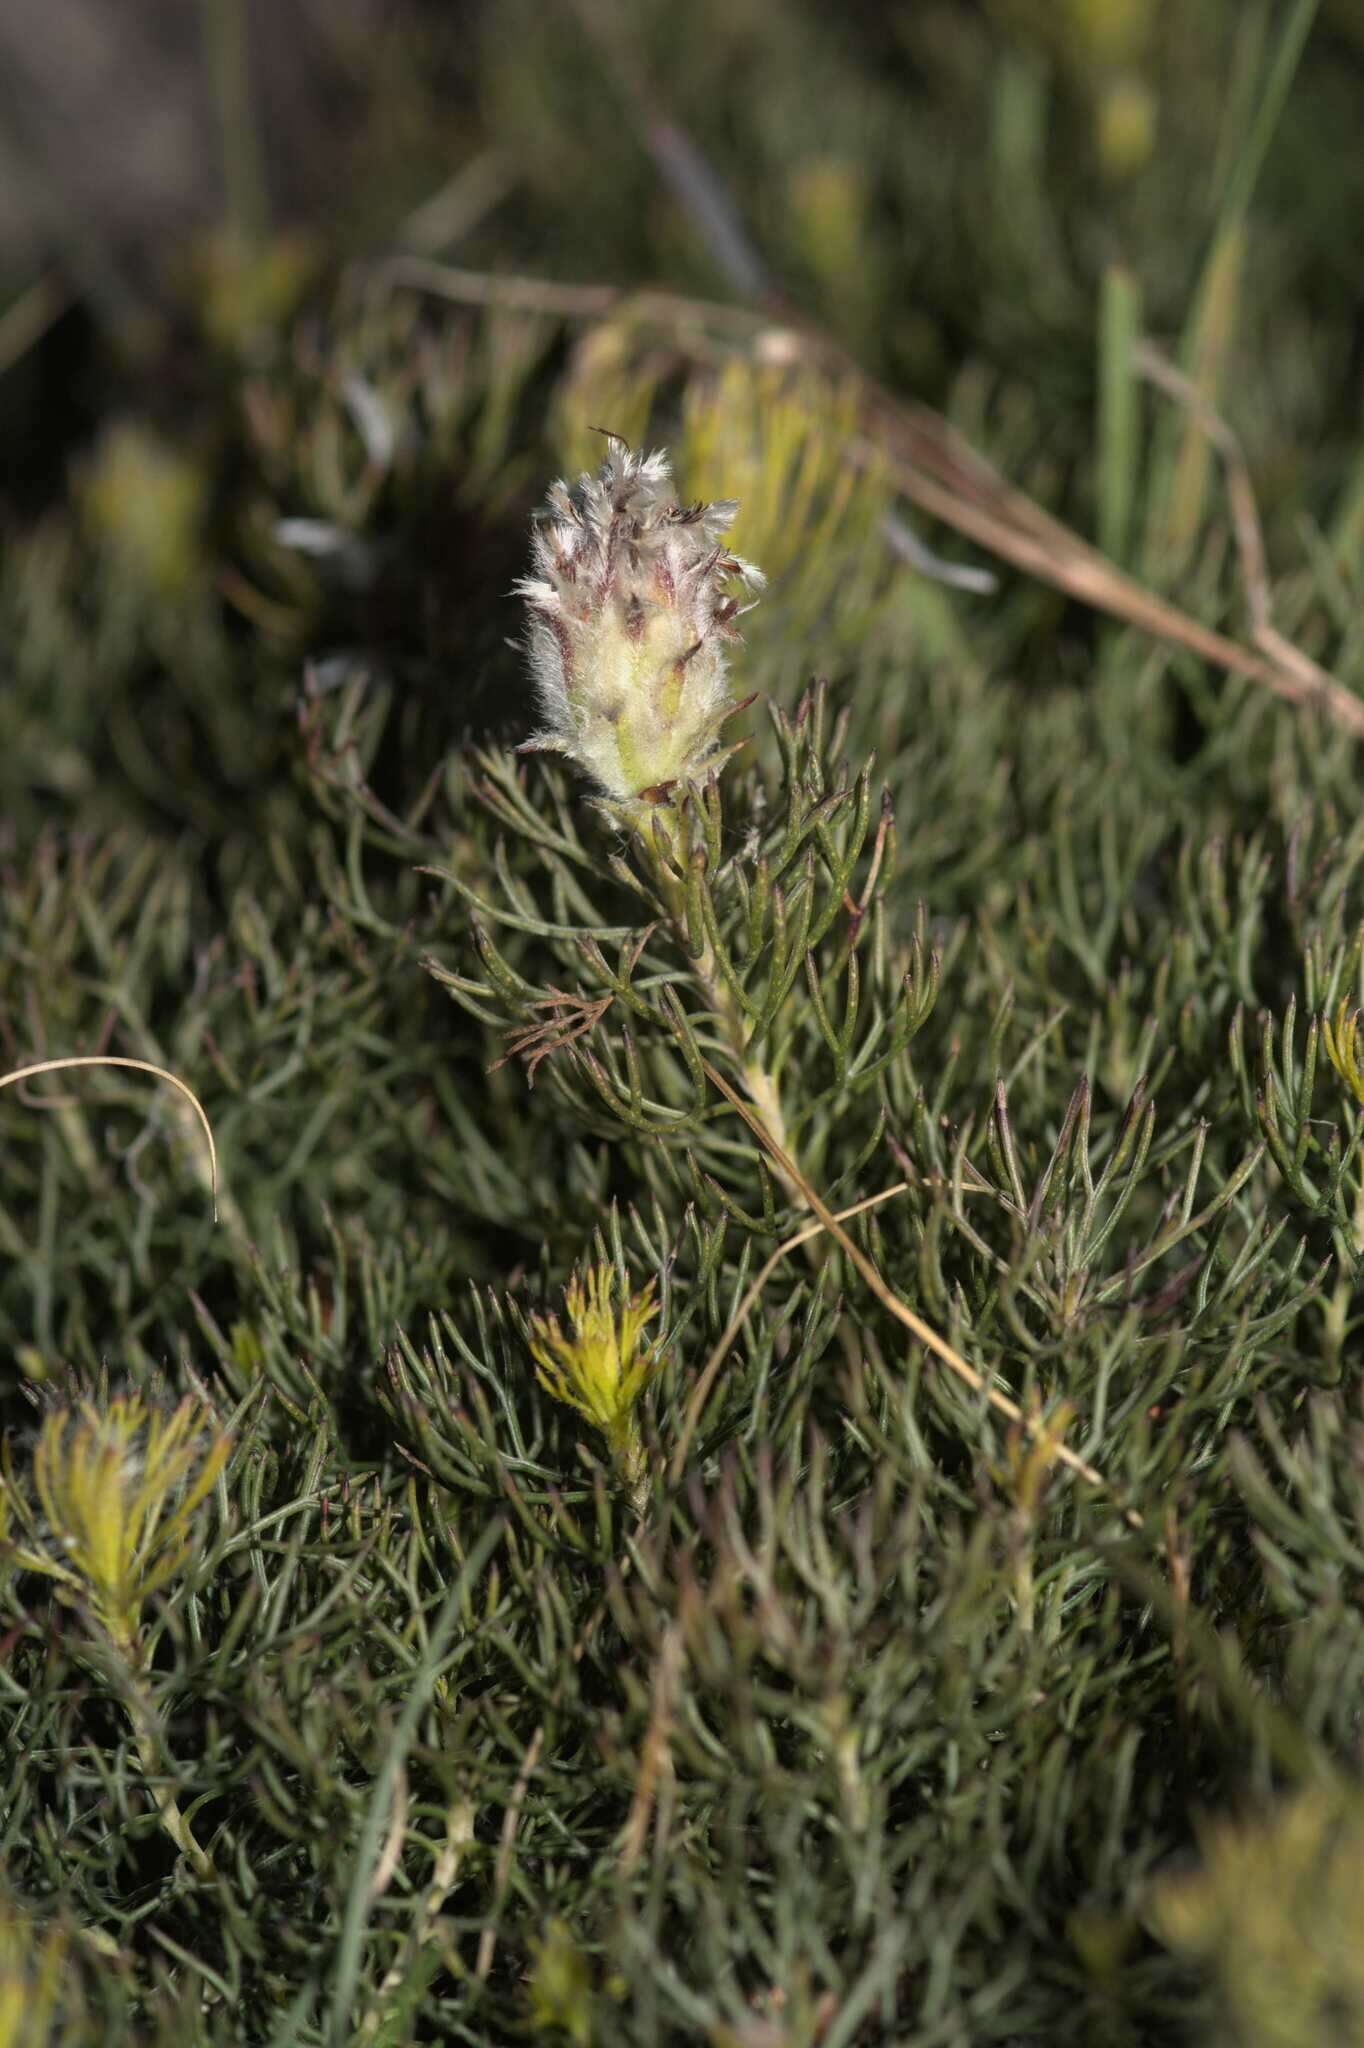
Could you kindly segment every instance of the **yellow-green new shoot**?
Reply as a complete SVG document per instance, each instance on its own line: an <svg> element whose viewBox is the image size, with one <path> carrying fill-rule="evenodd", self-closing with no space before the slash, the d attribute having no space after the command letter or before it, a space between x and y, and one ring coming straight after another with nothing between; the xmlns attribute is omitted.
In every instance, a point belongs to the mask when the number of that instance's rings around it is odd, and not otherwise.
<svg viewBox="0 0 1364 2048"><path fill-rule="evenodd" d="M615 1271L608 1263L590 1268L584 1278L575 1273L568 1283L564 1302L571 1333L566 1336L556 1315L531 1317L531 1349L541 1383L557 1399L572 1407L602 1431L636 1507L643 1503L646 1473L645 1455L638 1424L637 1403L660 1361L656 1349L642 1341L645 1328L658 1313L652 1281L625 1301L618 1314L613 1307Z"/></svg>
<svg viewBox="0 0 1364 2048"><path fill-rule="evenodd" d="M226 1435L206 1436L206 1413L189 1397L167 1416L155 1411L136 1393L114 1397L104 1409L89 1401L51 1413L45 1421L33 1456L32 1483L43 1513L39 1521L6 1464L0 1498L23 1532L12 1551L13 1562L56 1580L68 1598L84 1606L113 1643L135 1663L140 1657L140 1621L144 1603L179 1572L192 1546L192 1518L223 1468L231 1443Z"/></svg>

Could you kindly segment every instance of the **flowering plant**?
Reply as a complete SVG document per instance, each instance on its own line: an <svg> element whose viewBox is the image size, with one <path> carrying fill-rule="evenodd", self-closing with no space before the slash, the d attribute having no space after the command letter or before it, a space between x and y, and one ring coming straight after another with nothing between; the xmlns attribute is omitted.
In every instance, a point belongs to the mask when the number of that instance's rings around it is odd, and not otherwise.
<svg viewBox="0 0 1364 2048"><path fill-rule="evenodd" d="M643 457L613 434L598 476L552 484L533 537L534 572L515 586L530 608L528 650L544 724L528 745L569 755L612 802L629 807L660 802L718 765L721 728L737 708L728 684L726 649L738 636L736 621L746 608L731 587L757 592L765 581L760 571L726 548L723 538L738 511L735 500L682 504L673 493L669 460L662 450Z"/></svg>

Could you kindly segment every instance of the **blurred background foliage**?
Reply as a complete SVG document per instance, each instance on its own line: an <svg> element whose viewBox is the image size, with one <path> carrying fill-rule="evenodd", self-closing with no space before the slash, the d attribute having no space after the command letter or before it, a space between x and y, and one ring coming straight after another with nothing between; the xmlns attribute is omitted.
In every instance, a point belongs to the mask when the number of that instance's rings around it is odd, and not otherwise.
<svg viewBox="0 0 1364 2048"><path fill-rule="evenodd" d="M202 1094L221 1153L218 1225L193 1117L124 1073L0 1094L0 1379L17 1488L54 1404L201 1393L234 1446L185 1568L128 1667L18 1569L7 1576L0 2042L565 2040L608 2044L1325 2043L1364 2041L1353 1919L1359 1861L1361 1104L1346 1022L1330 1058L1320 1022L1363 1000L1357 741L1321 715L1150 641L1007 569L987 596L917 576L884 539L898 513L960 565L981 558L901 505L884 450L853 464L857 385L752 344L715 241L656 169L661 128L705 154L775 286L873 378L939 409L1015 484L1203 622L1242 635L1248 604L1220 469L1188 413L1135 378L1120 322L1158 341L1236 430L1263 520L1277 627L1363 695L1364 19L1356 0L951 0L657 4L249 0L11 0L0 16L0 1037L5 1063L107 1050L168 1065ZM776 1032L807 1168L848 1203L915 1166L915 1185L861 1239L907 1299L1027 1400L1065 1396L1092 1432L1085 1453L1140 1499L1161 1560L907 1351L839 1257L788 1267L720 1382L686 1482L636 1529L589 1444L534 1386L525 1327L590 1255L662 1285L671 1349L646 1425L659 1447L771 1238L797 1221L728 1124L667 1144L599 1094L586 1063L499 1061L526 993L577 985L576 927L641 921L608 835L558 769L507 759L532 720L509 591L547 478L597 460L599 427L669 444L685 492L742 499L734 543L770 573L740 677L790 714L814 674L831 693L795 739L756 709L724 802L736 871L779 841L785 805L871 755L896 812L861 1016L882 1029L917 930L942 974L937 1005L876 1085L853 1085L801 1007ZM665 1033L605 1022L601 1072L681 1085ZM678 950L644 956L648 986L688 975ZM1092 1184L1127 1161L1114 1228ZM165 1816L210 1846L206 1885Z"/></svg>

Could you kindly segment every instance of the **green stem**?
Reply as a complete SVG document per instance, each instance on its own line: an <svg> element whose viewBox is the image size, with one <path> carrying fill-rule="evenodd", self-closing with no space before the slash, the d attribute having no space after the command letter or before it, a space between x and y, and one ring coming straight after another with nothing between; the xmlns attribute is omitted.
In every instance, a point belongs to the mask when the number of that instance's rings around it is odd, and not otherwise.
<svg viewBox="0 0 1364 2048"><path fill-rule="evenodd" d="M647 1456L634 1412L630 1411L608 1433L608 1443L632 1510L642 1520L649 1504L651 1493Z"/></svg>
<svg viewBox="0 0 1364 2048"><path fill-rule="evenodd" d="M720 1019L733 1050L739 1060L744 1088L770 1136L786 1155L793 1156L776 1077L749 1049L751 1036L749 1022L719 966L710 937L704 937L700 956L689 955L692 971L704 989L710 1005ZM666 853L657 836L657 813L652 813L642 836L654 881L659 890L675 934L684 951L689 951L684 889L668 866ZM769 1155L769 1164L791 1202L804 1210L809 1204L801 1186Z"/></svg>
<svg viewBox="0 0 1364 2048"><path fill-rule="evenodd" d="M748 1020L720 968L708 935L704 936L700 955L690 956L684 889L668 865L667 850L658 840L658 812L650 812L641 834L651 870L674 931L724 1028L740 1064L744 1088L767 1132L785 1157L800 1165L787 1131L777 1078L749 1049L751 1034ZM804 1187L769 1153L767 1163L789 1201L798 1209L813 1213ZM839 1319L839 1338L850 1362L860 1355L861 1344L846 1315ZM824 1261L825 1254L814 1240L807 1240L803 1250L806 1259L816 1270Z"/></svg>
<svg viewBox="0 0 1364 2048"><path fill-rule="evenodd" d="M213 1863L196 1839L174 1796L158 1782L165 1767L165 1759L153 1712L140 1690L137 1667L139 1661L138 1646L133 1639L115 1634L116 1645L128 1660L129 1680L125 1701L148 1791L156 1808L162 1829L200 1879L211 1879L215 1874Z"/></svg>

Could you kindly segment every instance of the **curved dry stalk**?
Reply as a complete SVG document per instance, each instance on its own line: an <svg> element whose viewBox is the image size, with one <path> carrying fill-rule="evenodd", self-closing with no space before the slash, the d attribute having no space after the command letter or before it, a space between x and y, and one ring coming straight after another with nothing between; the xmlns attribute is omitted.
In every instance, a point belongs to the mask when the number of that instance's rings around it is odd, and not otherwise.
<svg viewBox="0 0 1364 2048"><path fill-rule="evenodd" d="M1054 1440L1039 1417L1028 1415L1019 1404L993 1386L934 1329L896 1296L871 1259L859 1248L797 1166L745 1102L708 1060L701 1063L709 1079L739 1114L782 1170L799 1184L807 1202L825 1230L833 1236L882 1305L961 1381L1035 1441L1045 1439L1057 1461L1101 1491L1112 1491L1102 1473L1068 1447ZM1118 1503L1130 1527L1144 1529L1144 1519L1134 1507Z"/></svg>
<svg viewBox="0 0 1364 2048"><path fill-rule="evenodd" d="M672 1483L678 1483L702 1411L718 1371L773 1270L788 1253L824 1233L827 1225L818 1220L786 1238L769 1256L750 1285L707 1361L689 1398L671 1468ZM903 1180L836 1213L834 1221L843 1222L907 1190L910 1183Z"/></svg>
<svg viewBox="0 0 1364 2048"><path fill-rule="evenodd" d="M1186 411L1221 459L1225 475L1228 506L1254 645L1265 655L1271 670L1264 678L1276 692L1294 705L1318 701L1340 722L1356 734L1364 734L1364 702L1278 632L1272 623L1266 549L1248 465L1235 431L1190 378L1169 361L1151 340L1143 340L1132 350L1135 371Z"/></svg>
<svg viewBox="0 0 1364 2048"><path fill-rule="evenodd" d="M386 1893L398 1869L407 1837L409 1814L409 1781L405 1765L400 1765L394 1784L390 1825L369 1885L369 1902L371 1906Z"/></svg>
<svg viewBox="0 0 1364 2048"><path fill-rule="evenodd" d="M654 1671L653 1706L642 1749L635 1790L620 1844L620 1871L626 1878L632 1873L643 1850L661 1784L671 1778L673 1769L669 1738L676 1705L676 1691L685 1649L683 1629L675 1618L666 1625Z"/></svg>
<svg viewBox="0 0 1364 2048"><path fill-rule="evenodd" d="M493 1898L490 1919L481 1932L474 1974L479 1982L485 1982L492 1968L497 1944L496 1915L500 1910L510 1879L515 1850L515 1841L521 1813L545 1736L545 1726L543 1721L535 1730L523 1758L504 1817L494 1871Z"/></svg>
<svg viewBox="0 0 1364 2048"><path fill-rule="evenodd" d="M1000 475L938 412L879 387L840 346L798 310L771 299L758 307L702 301L661 290L632 291L614 286L565 284L521 274L476 272L413 258L393 258L378 273L392 282L463 304L507 307L567 320L652 322L666 331L679 356L694 365L710 364L737 345L756 363L803 365L853 382L859 395L862 431L847 447L850 462L885 466L903 496L998 559L1087 606L1224 670L1257 681L1296 706L1320 708L1351 733L1364 738L1364 702L1275 633L1258 634L1254 650L1209 627L1146 587ZM896 534L888 542L903 552Z"/></svg>
<svg viewBox="0 0 1364 2048"><path fill-rule="evenodd" d="M640 319L654 318L661 324L704 323L751 338L770 324L766 316L744 307L694 298L664 289L564 283L515 272L485 272L447 264L417 256L394 256L377 265L375 273L381 280L419 290L455 303L567 319L600 320L628 308Z"/></svg>
<svg viewBox="0 0 1364 2048"><path fill-rule="evenodd" d="M679 202L720 270L741 300L769 317L753 353L772 361L805 361L855 381L871 447L854 456L864 462L890 451L896 481L906 497L1014 566L1089 605L1236 673L1250 675L1295 705L1317 704L1354 734L1364 737L1364 703L1276 632L1251 600L1254 654L1194 620L1120 570L1111 560L1010 485L955 436L942 416L902 400L871 379L831 334L819 327L774 283L744 220L738 200L686 130L673 118L632 41L628 11L616 0L568 0L569 7L620 86L620 103L665 185ZM1247 477L1241 491L1231 469L1239 454L1233 438L1193 386L1179 392L1175 372L1153 378L1190 407L1227 460L1233 519L1249 586L1253 581L1255 522ZM887 518L884 529L891 546L923 574L971 591L992 587L990 572L938 562L901 523ZM1149 344L1136 350L1138 371L1152 377ZM1250 527L1241 515L1248 500L1251 505Z"/></svg>
<svg viewBox="0 0 1364 2048"><path fill-rule="evenodd" d="M218 1220L218 1176L216 1147L210 1123L201 1102L188 1085L171 1072L153 1063L130 1057L108 1055L61 1056L30 1064L0 1077L0 1089L31 1079L45 1073L88 1067L116 1067L146 1072L172 1085L189 1101L198 1118L206 1138L210 1163L210 1179L214 1223ZM49 1107L53 1105L34 1102L34 1107Z"/></svg>

